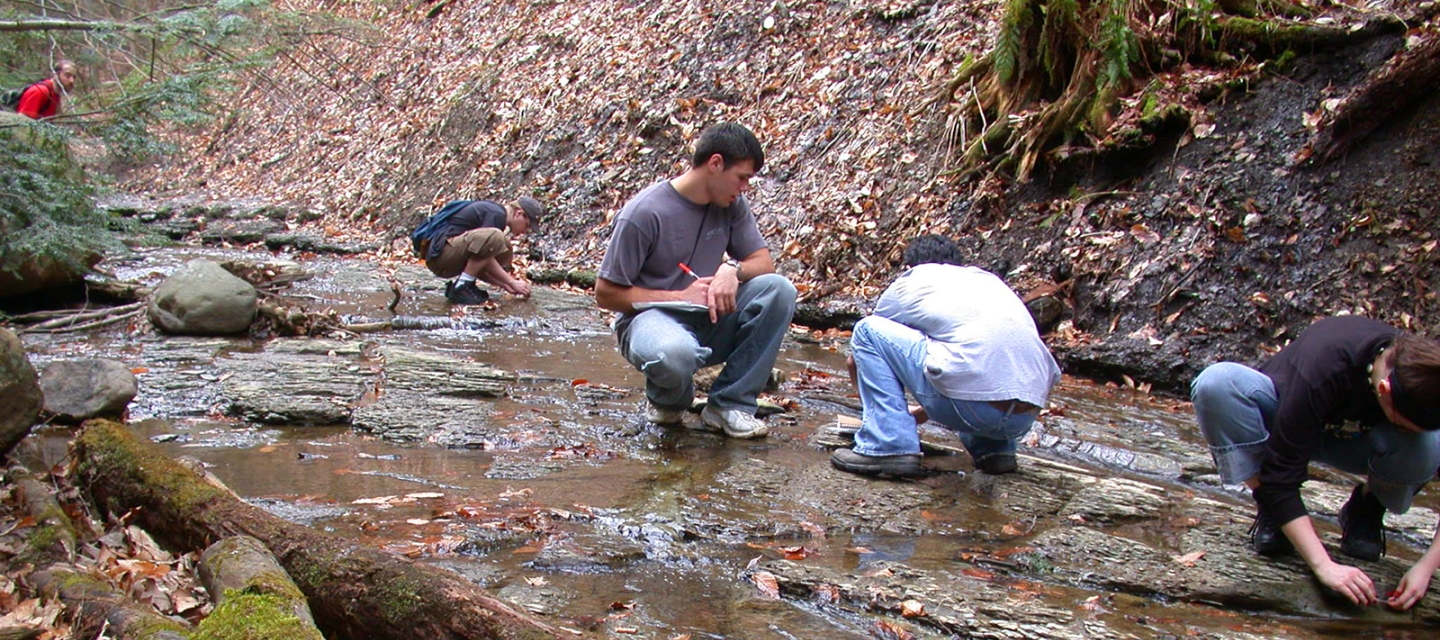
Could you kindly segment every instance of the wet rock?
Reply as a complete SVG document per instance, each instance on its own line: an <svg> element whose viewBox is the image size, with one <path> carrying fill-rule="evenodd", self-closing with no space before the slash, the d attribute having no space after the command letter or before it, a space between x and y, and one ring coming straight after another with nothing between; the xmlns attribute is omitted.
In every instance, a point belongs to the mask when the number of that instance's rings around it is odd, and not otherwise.
<svg viewBox="0 0 1440 640"><path fill-rule="evenodd" d="M537 578L533 583L524 579L509 584L499 590L497 595L501 598L517 605L537 615L553 615L559 612L570 599L565 590L548 584L543 578Z"/></svg>
<svg viewBox="0 0 1440 640"><path fill-rule="evenodd" d="M262 242L267 236L284 231L284 224L268 219L245 219L241 220L224 220L212 221L199 231L199 237L202 242L208 244L230 243L235 244L248 244Z"/></svg>
<svg viewBox="0 0 1440 640"><path fill-rule="evenodd" d="M512 373L441 354L420 352L396 347L385 347L378 351L384 362L385 390L373 403L365 403L354 410L352 422L357 428L390 440L401 441L426 441L459 448L485 448L498 437L489 420L492 409L486 400L501 397L517 377Z"/></svg>
<svg viewBox="0 0 1440 640"><path fill-rule="evenodd" d="M1022 584L985 580L989 573L960 565L950 571L925 571L890 562L870 563L850 573L783 560L762 562L744 575L754 582L762 572L774 577L782 597L837 608L860 619L888 618L887 623L912 633L945 634L950 637L1011 640L1019 638L1061 640L1102 637L1121 637L1103 618L1093 617L1077 626L1074 611L1058 608L1040 599L1026 596ZM905 616L906 607L922 606L923 615Z"/></svg>
<svg viewBox="0 0 1440 640"><path fill-rule="evenodd" d="M930 487L922 483L879 480L835 470L827 462L807 467L791 468L752 458L735 462L715 478L725 491L742 492L749 500L768 505L800 505L823 513L841 527L908 533L930 532L934 527L923 515L923 509L936 500ZM774 523L753 523L757 528L774 528ZM750 533L765 533L757 530Z"/></svg>
<svg viewBox="0 0 1440 640"><path fill-rule="evenodd" d="M244 332L255 317L257 296L254 287L226 271L216 263L204 260L193 260L164 280L154 291L148 309L149 318L159 328L167 333L191 335L227 335Z"/></svg>
<svg viewBox="0 0 1440 640"><path fill-rule="evenodd" d="M79 360L55 361L45 366L39 380L44 396L44 411L62 422L75 423L94 417L120 417L137 394L136 377L126 365L115 360L87 359Z"/></svg>
<svg viewBox="0 0 1440 640"><path fill-rule="evenodd" d="M321 236L312 234L283 232L266 235L263 240L268 249L277 250L288 248L298 251L303 251L317 253L332 253L349 255L375 251L379 249L381 244L377 242L359 243L344 243L331 241Z"/></svg>
<svg viewBox="0 0 1440 640"><path fill-rule="evenodd" d="M43 403L42 393L37 381L37 376L19 339L7 329L0 328L0 456L4 456L27 435L37 419Z"/></svg>
<svg viewBox="0 0 1440 640"><path fill-rule="evenodd" d="M645 548L636 542L622 538L592 535L577 535L561 538L554 538L544 546L528 564L532 569L573 573L600 573L622 570L633 563L646 558Z"/></svg>
<svg viewBox="0 0 1440 640"><path fill-rule="evenodd" d="M1116 523L1154 518L1169 504L1162 488L1121 478L1106 478L1090 484L1072 496L1059 515L1067 517L1078 516L1093 522Z"/></svg>
<svg viewBox="0 0 1440 640"><path fill-rule="evenodd" d="M255 353L236 353L216 364L223 370L222 393L229 405L229 412L255 422L292 425L335 425L349 422L353 406L368 391L373 391L376 373L364 358L365 343L299 339L283 339L270 342L263 351Z"/></svg>

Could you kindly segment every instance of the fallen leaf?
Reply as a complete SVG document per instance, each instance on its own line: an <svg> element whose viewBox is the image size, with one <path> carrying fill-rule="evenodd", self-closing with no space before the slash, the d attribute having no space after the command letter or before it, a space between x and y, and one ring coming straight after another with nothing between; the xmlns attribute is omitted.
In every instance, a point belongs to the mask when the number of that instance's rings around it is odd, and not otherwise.
<svg viewBox="0 0 1440 640"><path fill-rule="evenodd" d="M916 636L912 633L894 623L883 620L878 620L875 624L872 634L883 640L913 640Z"/></svg>
<svg viewBox="0 0 1440 640"><path fill-rule="evenodd" d="M1197 561L1204 557L1207 553L1204 551L1195 551L1179 556L1173 556L1172 560L1177 563L1187 567L1192 567L1196 565Z"/></svg>
<svg viewBox="0 0 1440 640"><path fill-rule="evenodd" d="M772 599L779 599L780 595L778 581L777 577L769 572L760 571L751 574L751 580L765 597Z"/></svg>
<svg viewBox="0 0 1440 640"><path fill-rule="evenodd" d="M901 603L901 611L902 617L909 618L921 617L926 615L924 604L915 600L906 600Z"/></svg>

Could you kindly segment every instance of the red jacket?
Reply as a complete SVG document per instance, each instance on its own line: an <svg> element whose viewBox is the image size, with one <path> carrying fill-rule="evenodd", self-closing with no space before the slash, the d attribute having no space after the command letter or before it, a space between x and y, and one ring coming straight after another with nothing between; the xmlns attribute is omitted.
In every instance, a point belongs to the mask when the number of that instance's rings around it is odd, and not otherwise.
<svg viewBox="0 0 1440 640"><path fill-rule="evenodd" d="M61 92L56 90L55 86L56 80L53 78L36 83L25 89L17 107L18 112L33 119L37 119L55 116L59 113L62 97Z"/></svg>

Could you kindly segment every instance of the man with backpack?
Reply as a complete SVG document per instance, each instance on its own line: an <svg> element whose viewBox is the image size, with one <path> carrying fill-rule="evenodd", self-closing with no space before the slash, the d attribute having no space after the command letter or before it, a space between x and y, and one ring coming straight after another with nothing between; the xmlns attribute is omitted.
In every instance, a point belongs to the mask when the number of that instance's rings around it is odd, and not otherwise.
<svg viewBox="0 0 1440 640"><path fill-rule="evenodd" d="M6 106L12 108L19 113L33 119L49 118L59 114L63 97L72 90L78 78L78 72L75 63L69 60L60 60L54 67L54 77L29 85L19 92L14 98L14 104L9 103L12 96L7 95Z"/></svg>
<svg viewBox="0 0 1440 640"><path fill-rule="evenodd" d="M489 200L458 201L450 203L424 223L412 236L418 250L431 272L443 278L456 278L446 285L446 298L453 304L480 304L488 300L489 294L477 286L477 280L486 282L517 296L528 297L531 292L530 284L510 274L512 253L511 239L529 232L543 211L542 205L534 198L523 197L503 205Z"/></svg>

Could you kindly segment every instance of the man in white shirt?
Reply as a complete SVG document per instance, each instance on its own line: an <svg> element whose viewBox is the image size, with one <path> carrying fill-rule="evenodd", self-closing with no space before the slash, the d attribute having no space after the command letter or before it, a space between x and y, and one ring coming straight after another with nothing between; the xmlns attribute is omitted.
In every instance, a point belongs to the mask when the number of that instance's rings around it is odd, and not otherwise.
<svg viewBox="0 0 1440 640"><path fill-rule="evenodd" d="M830 460L836 468L853 473L905 477L924 475L917 424L928 419L958 433L974 460L976 469L996 475L1016 470L1016 441L1027 432L1061 374L1024 304L999 277L976 267L962 265L959 247L945 236L926 235L915 238L903 254L907 270L882 295L873 314L858 322L853 332L851 366L863 407L862 426L856 435L854 449L837 449ZM908 409L907 390L921 406L914 414Z"/></svg>

